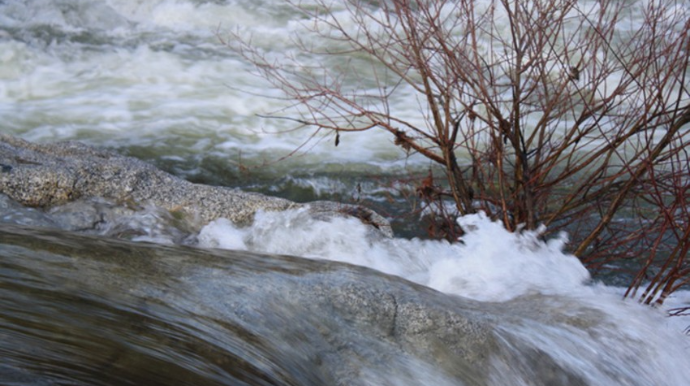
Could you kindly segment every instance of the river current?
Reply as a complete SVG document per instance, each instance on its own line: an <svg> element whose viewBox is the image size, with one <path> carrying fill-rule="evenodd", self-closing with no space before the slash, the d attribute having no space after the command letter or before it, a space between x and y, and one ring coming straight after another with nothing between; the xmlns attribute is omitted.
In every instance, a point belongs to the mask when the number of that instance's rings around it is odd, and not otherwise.
<svg viewBox="0 0 690 386"><path fill-rule="evenodd" d="M250 75L252 67L220 43L217 35L234 28L253 33L255 43L266 49L289 54L296 48L289 35L303 28L301 16L279 0L0 0L0 131L32 141L77 140L143 159L190 181L259 191L301 201L324 199L364 203L392 218L397 233L395 238L377 237L355 220L318 221L299 210L282 213L259 213L251 226L240 228L220 218L192 234L156 207L119 213L98 232L80 235L54 228L51 214L19 207L0 196L3 224L0 236L0 384L13 385L327 384L340 382L314 359L325 353L305 344L295 348L289 334L276 332L279 325L309 325L296 333L339 331L353 342L352 357L364 363L362 375L341 378L360 384L454 384L436 365L449 358L397 358L375 361L377 349L385 359L396 351L324 315L311 315L308 308L278 306L257 325L248 324L223 311L224 299L240 287L225 291L221 277L257 275L280 283L287 271L296 277L323 270L328 261L361 266L425 287L442 297L472 299L501 320L512 310L528 319L531 312L536 323L506 323L510 338L528 344L588 385L690 385L690 341L684 332L690 320L665 317L666 309L690 302L688 292L677 292L661 310L622 300L623 289L596 282L575 257L563 252L566 236L544 242L534 232L514 235L479 215L461 219L470 231L461 244L412 238L419 227L415 220L398 216L411 205L397 182L428 169L426 161L403 154L385 133L343 134L336 148L332 136L319 137L300 149L310 133L294 129L290 121L261 118L287 105L265 81ZM513 372L497 363L483 369L482 381L468 375L466 385L546 385L548 380L528 378L543 373ZM394 107L415 120L416 102L402 96ZM129 265L102 256L135 256ZM560 321L560 315L577 314L580 322ZM246 295L242 307L265 298ZM375 276L362 275L361 282L373 287ZM153 256L151 266L136 256ZM171 273L167 278L152 274L160 270ZM219 252L205 248L232 250L249 252ZM125 234L128 242L110 239ZM146 264L138 277L136 264Z"/></svg>

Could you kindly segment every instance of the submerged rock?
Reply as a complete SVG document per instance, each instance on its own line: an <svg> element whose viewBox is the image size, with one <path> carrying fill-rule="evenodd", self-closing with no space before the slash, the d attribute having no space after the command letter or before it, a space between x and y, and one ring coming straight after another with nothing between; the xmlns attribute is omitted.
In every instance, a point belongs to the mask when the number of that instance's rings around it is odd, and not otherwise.
<svg viewBox="0 0 690 386"><path fill-rule="evenodd" d="M195 184L176 177L138 159L119 155L113 152L94 148L78 142L61 142L50 144L37 144L0 134L0 192L24 206L46 209L78 200L98 197L123 203L139 205L150 204L172 212L198 218L202 224L220 218L226 218L240 225L248 224L257 210L279 211L296 208L304 205L280 198L223 187ZM392 232L388 221L369 209L357 206L333 203L316 203L311 209L316 216L356 216L390 237ZM81 223L91 220L81 219Z"/></svg>
<svg viewBox="0 0 690 386"><path fill-rule="evenodd" d="M0 281L5 293L22 292L22 296L7 296L0 319L0 336L18 320L17 312L32 320L34 329L21 336L0 340L0 351L10 354L8 369L0 368L0 380L6 372L30 371L22 377L47 383L55 377L71 384L87 384L91 381L141 384L397 385L458 385L475 386L517 384L571 386L588 384L582 375L510 331L529 322L535 313L547 329L558 329L568 318L553 319L546 308L535 312L526 308L482 303L444 294L373 270L340 263L233 251L207 250L93 238L43 230L28 230L0 224L0 261L5 269ZM94 369L92 376L78 373L81 368ZM31 358L31 365L21 366L22 358ZM81 382L70 382L76 376Z"/></svg>

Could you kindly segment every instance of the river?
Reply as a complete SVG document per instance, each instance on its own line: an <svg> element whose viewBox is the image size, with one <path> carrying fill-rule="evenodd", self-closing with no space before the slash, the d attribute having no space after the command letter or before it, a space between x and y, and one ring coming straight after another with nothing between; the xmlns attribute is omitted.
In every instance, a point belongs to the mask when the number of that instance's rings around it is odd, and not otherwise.
<svg viewBox="0 0 690 386"><path fill-rule="evenodd" d="M281 213L259 213L251 226L239 228L221 218L192 234L154 207L120 214L99 233L79 234L50 228L50 216L0 199L4 217L0 235L0 384L14 385L225 384L456 384L459 379L442 365L454 358L409 356L372 332L355 330L345 317L330 315L296 301L282 308L260 287L244 297L245 285L231 285L221 277L259 277L270 282L299 283L300 276L330 270L354 276L362 285L376 288L378 280L451 308L463 298L505 323L500 334L519 355L530 359L536 351L574 377L561 382L544 376L546 370L530 372L506 359L466 373L465 385L575 384L690 385L690 342L684 332L690 320L665 317L665 309L690 303L689 293L679 290L663 309L646 308L622 297L622 288L596 282L576 258L563 252L564 237L544 242L534 233L514 235L479 215L461 219L470 231L461 245L422 239L418 218L404 216L412 202L402 180L428 172L428 161L402 153L385 132L343 133L336 148L333 135L325 135L301 148L310 133L294 129L294 122L260 117L285 108L287 102L262 79L250 75L253 67L220 43L217 34L236 28L251 32L263 48L288 53L296 48L289 34L301 31L300 16L279 0L0 0L0 131L32 141L77 140L139 158L193 182L235 187L280 196L302 202L324 199L367 204L392 219L395 238L376 237L355 220L318 221L298 210ZM257 313L248 319L225 308L228 295L239 297L242 308ZM335 376L337 360L359 364L360 375ZM400 97L395 108L415 119L416 101ZM351 347L350 355L327 356L343 346ZM116 263L103 256L129 256ZM374 269L375 273L354 269L352 265ZM113 240L111 236L124 234L128 240ZM319 279L339 283L339 276ZM298 327L280 330L287 323Z"/></svg>

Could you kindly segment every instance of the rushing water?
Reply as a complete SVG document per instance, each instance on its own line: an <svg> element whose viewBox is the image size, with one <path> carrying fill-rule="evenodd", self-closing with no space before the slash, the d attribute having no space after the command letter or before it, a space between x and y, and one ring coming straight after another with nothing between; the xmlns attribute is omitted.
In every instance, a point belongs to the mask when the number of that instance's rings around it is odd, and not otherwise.
<svg viewBox="0 0 690 386"><path fill-rule="evenodd" d="M312 258L202 249L140 242L170 236L170 220L153 208L116 218L140 243L77 235L50 228L56 222L55 213L39 214L4 202L2 219L16 224L30 221L43 229L0 224L0 356L1 384L74 385L164 384L173 385L227 384L306 385L340 384L345 385L549 385L681 385L690 377L687 355L690 343L682 333L683 320L668 320L660 311L620 300L620 290L587 282L588 274L575 258L559 252L560 240L543 243L534 234L512 235L479 215L463 219L470 230L464 245L383 237L355 220L324 221L311 218L303 211L260 213L253 226L240 229L221 219L203 228L195 245L295 253ZM464 316L475 322L469 331L437 336L440 321L457 312L451 325L460 324ZM394 276L322 260L317 257L371 266ZM466 340L472 351L448 353L443 347ZM492 331L489 343L476 343L485 323ZM410 321L408 312L427 308L438 310ZM397 276L425 285L417 287ZM394 314L385 304L394 304Z"/></svg>
<svg viewBox="0 0 690 386"><path fill-rule="evenodd" d="M253 255L223 255L233 263L218 263L219 256L181 247L122 244L97 237L121 236L131 240L241 250L333 260L369 267L445 293L481 301L502 319L499 308L522 315L531 322L505 324L511 338L530 345L589 384L690 385L689 342L683 331L690 321L663 317L663 312L620 300L621 290L591 282L588 274L575 258L561 252L563 238L544 243L534 234L512 235L478 215L461 220L472 231L461 244L376 236L354 220L317 221L302 211L258 214L252 227L238 228L221 219L198 230L178 226L168 214L153 207L139 212L117 208L106 202L80 204L109 212L108 221L84 238L59 229L58 214L85 207L55 208L49 213L22 208L0 196L1 221L16 225L0 228L0 384L329 384L337 380L300 356L317 357L329 351L291 351L285 334L274 334L271 329L284 323L309 324L310 332L343 326L300 310L277 308L278 320L254 327L239 323L221 310L222 295L176 274L166 279L130 275L132 268L100 260L102 255L150 255L171 273L181 266L219 276L256 272L260 259ZM329 136L284 159L304 142L308 133L293 130L290 122L257 117L284 107L279 95L259 79L247 75L252 67L220 44L216 32L239 27L254 33L256 45L286 53L295 48L288 35L301 29L300 17L279 0L6 0L0 2L0 131L37 142L75 139L148 160L173 173L193 181L258 190L304 201L319 199L360 200L395 215L396 207L389 202L405 203L393 180L429 167L421 159L405 157L384 133L343 134L337 149ZM355 379L365 384L439 384L447 379L429 357L414 365L404 358L368 364L366 375ZM498 362L483 371L486 385L545 384L545 379L529 379L527 373L512 373ZM317 271L323 262L269 257L264 260L276 270ZM390 348L346 329L361 347L353 348L352 359L371 360L369 353ZM415 101L401 98L395 108L414 114ZM670 306L690 301L682 291L669 301ZM560 320L559 315L580 315L582 323ZM595 329L584 328L595 321L604 321ZM416 370L417 375L402 372L405 367ZM207 256L189 260L189 254Z"/></svg>

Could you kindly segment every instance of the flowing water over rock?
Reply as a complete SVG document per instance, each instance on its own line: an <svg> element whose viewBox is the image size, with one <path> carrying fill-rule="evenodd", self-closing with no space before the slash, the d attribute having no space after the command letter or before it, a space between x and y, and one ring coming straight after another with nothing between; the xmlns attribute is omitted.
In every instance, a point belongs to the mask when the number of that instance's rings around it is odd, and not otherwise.
<svg viewBox="0 0 690 386"><path fill-rule="evenodd" d="M376 271L339 263L282 256L125 242L3 225L0 231L0 300L3 311L0 321L0 351L4 360L0 372L3 384L149 384L394 385L443 384L478 385L589 385L612 384L647 385L680 385L689 370L672 367L686 362L681 353L657 344L660 333L633 325L643 319L627 320L630 326L621 325L610 313L575 297L527 295L506 303L483 303L441 293Z"/></svg>
<svg viewBox="0 0 690 386"><path fill-rule="evenodd" d="M0 194L0 269L0 384L15 385L240 385L685 385L690 383L689 339L682 332L690 322L621 299L621 289L594 283L577 259L562 252L564 238L543 242L537 233L511 234L480 216L461 219L472 231L458 244L399 237L401 231L420 228L416 221L394 218L411 204L396 180L428 171L428 164L401 152L386 133L343 134L337 149L327 135L287 158L309 136L288 121L260 118L287 106L271 86L247 74L252 67L221 45L215 33L237 28L255 35L255 42L267 51L290 55L296 48L288 35L302 30L302 17L278 0L0 0L0 133L42 143L73 139L143 159L190 182L260 191L297 201L332 200L367 203L393 220L398 237L385 237L351 217L317 218L302 208L280 212L258 211L250 223L239 225L221 217L205 225L182 220L167 208L143 203L129 204L93 196L43 210L25 207ZM403 93L390 107L411 122L422 119L414 99ZM680 291L667 304L690 304L690 295Z"/></svg>

